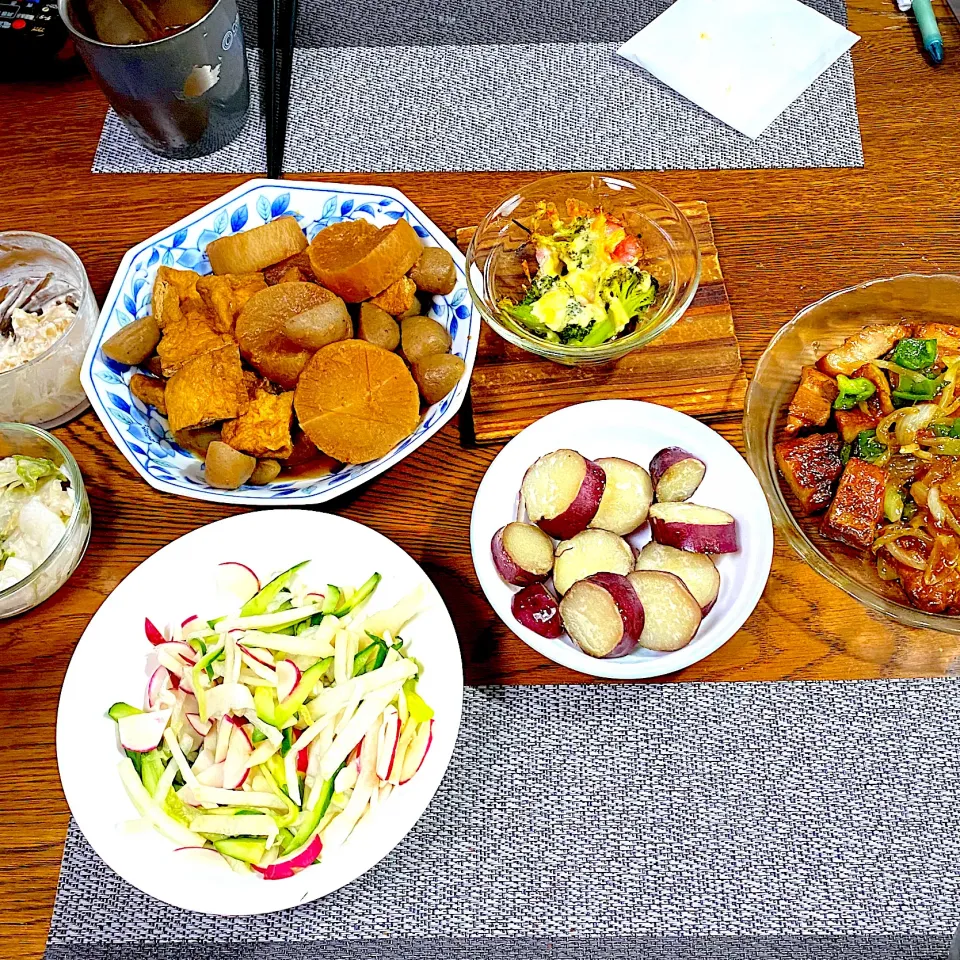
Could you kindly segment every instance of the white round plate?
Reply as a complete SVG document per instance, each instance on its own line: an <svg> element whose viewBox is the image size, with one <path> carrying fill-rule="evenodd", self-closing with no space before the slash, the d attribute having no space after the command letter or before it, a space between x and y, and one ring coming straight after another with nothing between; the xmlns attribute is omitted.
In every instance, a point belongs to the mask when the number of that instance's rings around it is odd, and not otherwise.
<svg viewBox="0 0 960 960"><path fill-rule="evenodd" d="M63 684L57 718L57 759L67 803L83 834L100 857L123 878L147 894L177 907L220 915L245 915L278 911L320 898L361 876L388 855L420 818L437 790L452 755L460 721L463 692L462 666L455 629L439 593L415 561L396 545L371 529L337 516L297 509L246 513L203 526L164 547L129 574L99 608L76 647ZM229 559L249 565L262 579L307 558L313 562L303 572L309 582L359 585L376 570L383 579L368 607L371 612L390 606L422 584L425 606L403 633L424 670L418 689L435 711L434 741L417 776L391 794L379 815L363 826L332 856L288 879L273 881L236 873L212 856L210 866L192 861L188 869L170 841L154 831L124 832L123 822L138 818L116 772L123 755L107 710L115 701L143 702L150 648L143 631L145 616L162 629L195 614L205 617L217 615L216 565Z"/></svg>
<svg viewBox="0 0 960 960"><path fill-rule="evenodd" d="M716 432L692 418L671 409L640 401L606 400L577 404L541 418L509 442L490 465L478 489L471 518L471 549L476 572L487 599L505 624L523 641L547 658L579 672L605 678L638 679L664 675L693 664L715 651L742 626L759 601L770 571L773 546L771 518L760 485L741 455ZM655 453L666 446L679 446L702 459L708 465L704 479L692 501L727 511L736 518L741 546L739 553L714 557L722 579L718 602L706 617L692 642L678 651L666 653L637 649L623 658L597 659L582 653L565 634L559 639L545 639L519 624L511 613L511 600L518 589L505 584L496 573L491 554L490 541L498 529L516 518L519 488L526 469L542 455L560 448L571 448L591 459L617 457L635 462L646 468ZM626 539L637 549L650 540L648 524Z"/></svg>

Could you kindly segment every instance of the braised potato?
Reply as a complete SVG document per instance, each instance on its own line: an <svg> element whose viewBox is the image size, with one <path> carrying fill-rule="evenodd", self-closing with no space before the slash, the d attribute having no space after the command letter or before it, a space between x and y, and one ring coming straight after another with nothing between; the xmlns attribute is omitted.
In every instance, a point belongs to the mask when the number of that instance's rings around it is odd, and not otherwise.
<svg viewBox="0 0 960 960"><path fill-rule="evenodd" d="M300 346L314 351L335 341L352 338L353 330L352 320L342 299L337 297L326 302L319 304L286 319L283 324L283 332L285 336Z"/></svg>
<svg viewBox="0 0 960 960"><path fill-rule="evenodd" d="M256 466L248 481L253 485L264 485L271 482L276 479L280 472L281 466L278 461L271 459L263 459L258 461Z"/></svg>
<svg viewBox="0 0 960 960"><path fill-rule="evenodd" d="M153 354L160 340L161 331L153 316L149 315L124 326L108 339L101 348L104 355L118 363L130 366L141 364Z"/></svg>
<svg viewBox="0 0 960 960"><path fill-rule="evenodd" d="M243 274L254 273L295 255L307 248L307 240L295 218L291 216L283 216L250 230L216 239L207 244L206 253L215 274Z"/></svg>
<svg viewBox="0 0 960 960"><path fill-rule="evenodd" d="M425 247L418 261L408 274L418 289L434 294L447 295L454 289L456 282L456 269L452 256L445 250L438 247Z"/></svg>
<svg viewBox="0 0 960 960"><path fill-rule="evenodd" d="M429 356L446 353L451 345L450 334L437 322L427 317L415 316L403 320L401 326L401 343L404 356L410 364L416 364Z"/></svg>
<svg viewBox="0 0 960 960"><path fill-rule="evenodd" d="M424 294L415 295L409 308L402 313L397 315L398 320L414 316L425 315L432 301L431 296Z"/></svg>
<svg viewBox="0 0 960 960"><path fill-rule="evenodd" d="M205 464L206 479L211 486L223 489L236 489L248 481L251 477L257 465L256 459L238 451L222 441L217 440L210 443L206 453Z"/></svg>
<svg viewBox="0 0 960 960"><path fill-rule="evenodd" d="M143 371L158 378L163 376L162 371L162 362L158 354L154 354L145 361L141 362L139 365Z"/></svg>
<svg viewBox="0 0 960 960"><path fill-rule="evenodd" d="M416 286L410 278L402 277L386 288L383 292L372 298L371 302L393 316L405 315L416 305L419 313L419 305L416 299Z"/></svg>
<svg viewBox="0 0 960 960"><path fill-rule="evenodd" d="M423 399L429 404L435 403L447 395L458 383L465 371L465 362L460 358L450 354L437 354L426 357L420 362L413 365L412 372Z"/></svg>
<svg viewBox="0 0 960 960"><path fill-rule="evenodd" d="M165 384L163 380L137 373L132 376L129 385L131 394L145 404L156 408L161 414L166 415L165 392Z"/></svg>
<svg viewBox="0 0 960 960"><path fill-rule="evenodd" d="M389 314L378 306L371 302L364 302L360 306L357 338L364 340L389 351L395 351L400 342L400 329L395 319Z"/></svg>

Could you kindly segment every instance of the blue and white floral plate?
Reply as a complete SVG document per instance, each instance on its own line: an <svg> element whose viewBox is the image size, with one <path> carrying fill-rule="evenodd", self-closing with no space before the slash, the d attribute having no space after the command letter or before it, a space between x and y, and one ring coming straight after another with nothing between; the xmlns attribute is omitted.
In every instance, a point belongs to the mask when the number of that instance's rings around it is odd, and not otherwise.
<svg viewBox="0 0 960 960"><path fill-rule="evenodd" d="M157 490L214 502L259 505L322 504L389 469L439 431L458 411L466 394L476 355L480 321L467 290L464 258L438 227L399 191L382 187L258 179L250 181L131 249L124 257L105 302L81 370L81 380L92 405L119 449L142 477ZM454 392L426 410L416 431L381 459L362 464L345 466L325 477L279 481L262 487L246 486L230 491L214 489L205 482L202 462L178 445L164 417L131 396L128 383L136 368L127 368L104 357L99 346L125 324L149 314L153 283L159 265L211 273L204 249L211 240L257 226L282 215L292 215L300 222L309 240L326 225L346 220L366 219L381 227L404 216L426 245L443 247L455 258L458 284L448 296L435 296L428 314L446 327L452 336L451 352L465 360L466 372Z"/></svg>

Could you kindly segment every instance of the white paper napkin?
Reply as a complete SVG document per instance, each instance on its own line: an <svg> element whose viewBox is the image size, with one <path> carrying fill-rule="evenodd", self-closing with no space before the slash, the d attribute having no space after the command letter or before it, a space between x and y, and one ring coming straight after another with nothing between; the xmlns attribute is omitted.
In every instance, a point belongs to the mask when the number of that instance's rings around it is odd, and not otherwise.
<svg viewBox="0 0 960 960"><path fill-rule="evenodd" d="M665 12L627 42L617 51L620 55L640 65L676 91L748 137L757 138L805 89L860 38L798 0L678 0Z"/></svg>

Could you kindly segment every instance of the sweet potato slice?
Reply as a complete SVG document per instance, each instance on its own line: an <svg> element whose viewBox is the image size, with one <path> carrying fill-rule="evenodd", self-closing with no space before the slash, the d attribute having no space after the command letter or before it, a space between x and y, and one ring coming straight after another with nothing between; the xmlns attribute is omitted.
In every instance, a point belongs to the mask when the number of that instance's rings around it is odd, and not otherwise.
<svg viewBox="0 0 960 960"><path fill-rule="evenodd" d="M406 366L398 356L361 340L343 340L318 350L301 373L295 395L296 414L302 429L318 448L329 456L346 463L362 463L381 457L414 431L419 420L419 398L416 385Z"/></svg>
<svg viewBox="0 0 960 960"><path fill-rule="evenodd" d="M312 268L319 281L347 302L359 302L375 296L405 275L419 259L423 249L420 239L407 221L403 218L379 230L367 221L361 220L333 224L320 231L314 238L309 247Z"/></svg>

